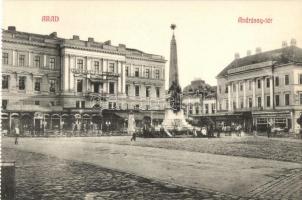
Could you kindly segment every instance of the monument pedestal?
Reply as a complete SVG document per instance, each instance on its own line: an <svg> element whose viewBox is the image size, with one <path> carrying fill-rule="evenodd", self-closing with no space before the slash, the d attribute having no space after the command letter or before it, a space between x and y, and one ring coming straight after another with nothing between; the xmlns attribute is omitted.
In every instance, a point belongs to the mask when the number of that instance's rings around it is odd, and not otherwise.
<svg viewBox="0 0 302 200"><path fill-rule="evenodd" d="M192 129L193 127L185 120L185 116L184 115L183 110L181 110L177 112L172 112L174 111L170 109L166 109L165 111L165 115L164 119L162 123L162 127L166 130L177 130L179 131L187 129Z"/></svg>

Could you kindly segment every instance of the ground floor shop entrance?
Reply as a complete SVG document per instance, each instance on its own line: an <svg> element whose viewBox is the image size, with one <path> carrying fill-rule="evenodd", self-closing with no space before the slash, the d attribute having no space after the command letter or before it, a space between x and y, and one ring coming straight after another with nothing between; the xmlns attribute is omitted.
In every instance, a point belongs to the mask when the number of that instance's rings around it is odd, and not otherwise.
<svg viewBox="0 0 302 200"><path fill-rule="evenodd" d="M285 132L287 132L292 129L293 119L291 111L282 111L278 112L257 112L253 113L253 121L257 129L257 131L264 132L268 129L267 128L269 125L275 128L275 129L279 129Z"/></svg>
<svg viewBox="0 0 302 200"><path fill-rule="evenodd" d="M240 126L243 131L248 132L251 130L252 126L252 117L251 112L237 112L235 113L218 113L207 115L196 115L192 117L193 119L193 123L191 123L195 126L202 127L212 127L216 130L224 130L231 131L236 129L236 127Z"/></svg>
<svg viewBox="0 0 302 200"><path fill-rule="evenodd" d="M20 129L21 136L44 136L48 137L53 136L89 136L107 134L127 134L128 117L130 110L118 111L112 110L90 109L73 109L62 112L10 112L2 113L2 134L10 136L14 136L14 128L17 127ZM135 112L135 120L137 129L142 128L145 121L142 119L149 117L153 124L154 125L160 124L164 116L163 111L141 112Z"/></svg>

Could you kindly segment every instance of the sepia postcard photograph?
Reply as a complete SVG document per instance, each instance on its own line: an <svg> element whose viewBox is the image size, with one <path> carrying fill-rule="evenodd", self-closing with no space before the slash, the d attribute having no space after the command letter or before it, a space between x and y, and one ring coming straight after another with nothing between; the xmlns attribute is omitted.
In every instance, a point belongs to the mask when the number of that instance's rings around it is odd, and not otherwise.
<svg viewBox="0 0 302 200"><path fill-rule="evenodd" d="M1 200L302 200L302 1L288 0L247 1L241 0L131 0L2 0L0 4L1 71L1 138Z"/></svg>

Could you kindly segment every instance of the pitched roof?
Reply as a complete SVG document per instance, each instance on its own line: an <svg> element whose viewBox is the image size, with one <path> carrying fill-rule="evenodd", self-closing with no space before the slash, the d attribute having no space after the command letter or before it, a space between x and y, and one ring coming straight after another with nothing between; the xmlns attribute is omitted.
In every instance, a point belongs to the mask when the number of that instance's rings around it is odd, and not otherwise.
<svg viewBox="0 0 302 200"><path fill-rule="evenodd" d="M269 51L264 52L248 56L241 58L235 59L218 74L217 77L222 77L227 75L228 74L228 70L244 66L267 61L277 61L277 64L284 64L290 62L302 62L302 49L295 46L288 46L290 47L286 47Z"/></svg>

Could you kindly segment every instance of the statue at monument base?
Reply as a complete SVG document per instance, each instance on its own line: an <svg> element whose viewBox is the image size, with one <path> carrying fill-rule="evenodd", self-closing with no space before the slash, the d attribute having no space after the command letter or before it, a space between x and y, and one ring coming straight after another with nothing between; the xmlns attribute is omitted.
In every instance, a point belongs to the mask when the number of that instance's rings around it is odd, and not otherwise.
<svg viewBox="0 0 302 200"><path fill-rule="evenodd" d="M163 128L169 131L175 131L192 130L193 128L193 126L188 123L185 119L184 113L182 109L180 111L176 112L169 108L168 107L165 111L165 114L164 119L161 125L162 125Z"/></svg>

